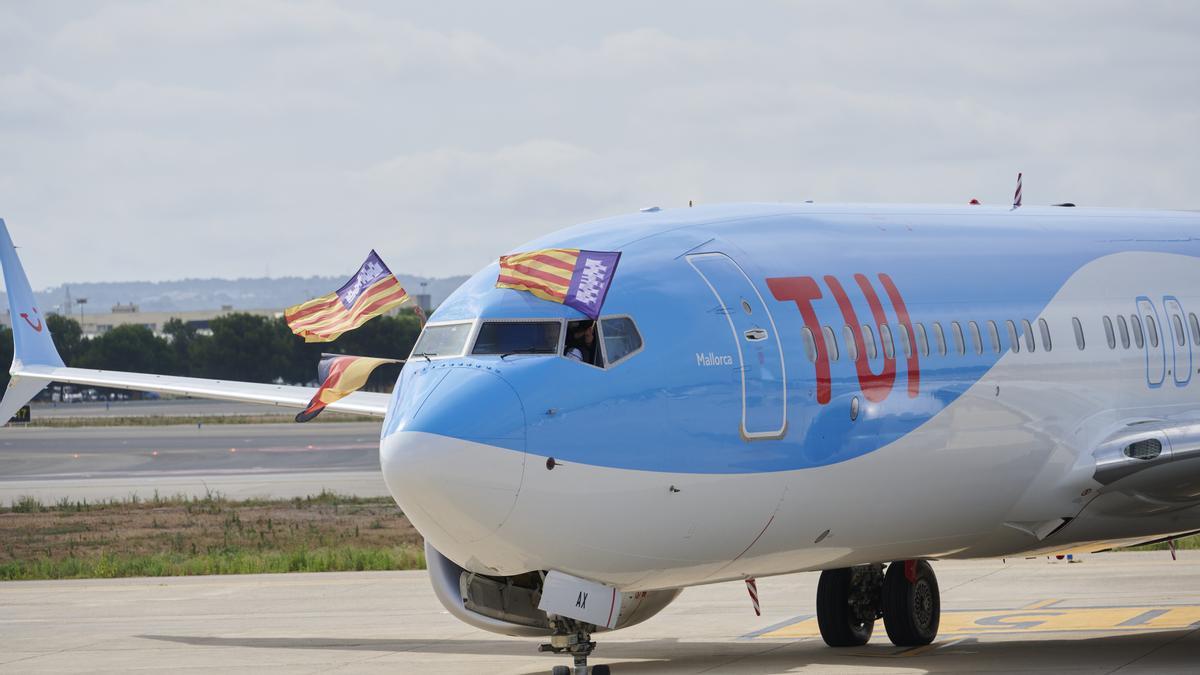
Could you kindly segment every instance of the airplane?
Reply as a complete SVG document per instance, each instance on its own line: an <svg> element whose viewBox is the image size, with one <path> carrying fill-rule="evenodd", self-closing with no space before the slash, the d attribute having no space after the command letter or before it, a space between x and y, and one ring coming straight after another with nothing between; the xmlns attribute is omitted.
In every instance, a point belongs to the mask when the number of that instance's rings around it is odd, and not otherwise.
<svg viewBox="0 0 1200 675"><path fill-rule="evenodd" d="M578 310L496 285L496 262L476 273L431 315L390 395L358 392L328 408L383 417L379 459L389 492L424 538L434 593L452 615L484 631L549 639L541 648L574 659L553 672L586 674L596 634L641 623L666 607L685 587L820 570L816 604L821 636L833 648L866 644L879 618L894 645L927 645L937 636L941 602L931 561L1092 551L1195 533L1200 521L1200 213L1063 207L834 205L803 203L652 208L563 229L514 249L575 248L622 253L600 319L591 325ZM65 367L55 350L5 226L0 251L14 326L12 383L0 406L3 420L51 381L304 407L313 389ZM582 340L589 354L569 359L566 348Z"/></svg>

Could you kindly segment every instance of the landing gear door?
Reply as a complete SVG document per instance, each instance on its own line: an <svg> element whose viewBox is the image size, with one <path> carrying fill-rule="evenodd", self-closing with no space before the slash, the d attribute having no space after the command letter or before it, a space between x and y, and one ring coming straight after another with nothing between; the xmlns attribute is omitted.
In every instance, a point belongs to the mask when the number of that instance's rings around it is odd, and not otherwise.
<svg viewBox="0 0 1200 675"><path fill-rule="evenodd" d="M742 401L741 434L748 439L782 438L786 431L786 375L782 349L773 319L761 295L737 263L723 253L701 253L687 256L688 261L709 287L728 323L737 351L741 373Z"/></svg>

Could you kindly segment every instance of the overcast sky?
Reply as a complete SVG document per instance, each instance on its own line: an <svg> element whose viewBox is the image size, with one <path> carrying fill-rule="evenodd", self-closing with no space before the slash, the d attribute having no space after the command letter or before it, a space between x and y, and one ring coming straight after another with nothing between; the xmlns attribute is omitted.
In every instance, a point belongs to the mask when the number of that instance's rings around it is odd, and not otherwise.
<svg viewBox="0 0 1200 675"><path fill-rule="evenodd" d="M0 8L0 206L37 288L73 281L349 274L373 246L396 272L440 276L473 272L513 245L560 227L645 206L727 201L1008 202L1017 170L1025 171L1025 202L1200 209L1200 2L639 2L571 3L557 2L156 2L3 4Z"/></svg>

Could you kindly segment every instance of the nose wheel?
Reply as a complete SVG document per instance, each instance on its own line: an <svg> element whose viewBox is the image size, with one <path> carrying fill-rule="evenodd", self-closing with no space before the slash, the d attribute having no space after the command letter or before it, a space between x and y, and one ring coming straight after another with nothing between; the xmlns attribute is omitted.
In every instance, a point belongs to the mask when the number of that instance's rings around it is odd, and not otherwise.
<svg viewBox="0 0 1200 675"><path fill-rule="evenodd" d="M936 637L940 620L940 593L932 567L925 560L908 560L891 563L884 574L882 563L822 571L818 584L817 597L817 617L821 635L827 645L834 647L864 646L871 637L875 621L882 617L890 641L897 646L919 646L931 643Z"/></svg>
<svg viewBox="0 0 1200 675"><path fill-rule="evenodd" d="M588 657L597 645L591 638L590 631L595 627L562 617L552 617L552 623L555 632L551 636L551 643L539 645L539 651L570 654L573 658L573 667L561 665L552 667L552 675L610 675L610 667L606 665L587 666Z"/></svg>

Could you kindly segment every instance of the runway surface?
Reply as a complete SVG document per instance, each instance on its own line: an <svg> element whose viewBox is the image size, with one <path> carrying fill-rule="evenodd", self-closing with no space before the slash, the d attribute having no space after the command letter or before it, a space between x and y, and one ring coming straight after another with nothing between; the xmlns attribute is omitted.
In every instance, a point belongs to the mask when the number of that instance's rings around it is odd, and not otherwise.
<svg viewBox="0 0 1200 675"><path fill-rule="evenodd" d="M0 502L7 503L23 495L35 496L47 503L63 499L123 499L135 493L140 496L184 494L202 496L211 490L237 499L254 496L286 498L318 493L323 489L359 496L383 496L388 495L379 470L378 452L379 423L330 423L322 424L187 425L160 427L7 428L0 430Z"/></svg>
<svg viewBox="0 0 1200 675"><path fill-rule="evenodd" d="M764 616L755 617L741 582L689 589L661 614L640 626L600 636L593 663L610 663L615 673L731 673L753 675L805 672L899 673L932 672L1194 673L1200 661L1200 551L1183 551L1175 563L1166 552L1105 554L1087 557L1079 564L1038 560L935 562L942 593L944 632L933 645L911 649L893 648L880 625L867 647L832 650L812 632L816 573L758 580ZM423 572L391 572L2 583L0 591L0 671L25 673L218 670L230 672L546 673L564 658L536 652L536 641L507 638L471 629L449 616L436 601Z"/></svg>

